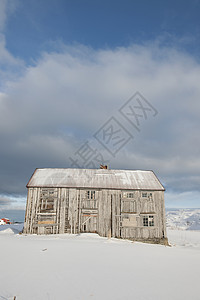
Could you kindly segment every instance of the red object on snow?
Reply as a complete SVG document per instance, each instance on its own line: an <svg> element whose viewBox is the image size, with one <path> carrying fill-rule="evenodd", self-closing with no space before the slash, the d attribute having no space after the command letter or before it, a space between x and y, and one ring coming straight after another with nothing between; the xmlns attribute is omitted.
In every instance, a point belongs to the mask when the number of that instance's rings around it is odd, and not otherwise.
<svg viewBox="0 0 200 300"><path fill-rule="evenodd" d="M10 220L7 218L3 218L0 220L3 220L6 224L10 224Z"/></svg>

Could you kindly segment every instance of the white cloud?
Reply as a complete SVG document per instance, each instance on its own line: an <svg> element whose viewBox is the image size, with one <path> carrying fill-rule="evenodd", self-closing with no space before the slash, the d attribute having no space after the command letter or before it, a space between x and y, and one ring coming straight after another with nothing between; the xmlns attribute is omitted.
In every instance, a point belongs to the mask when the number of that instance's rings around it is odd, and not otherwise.
<svg viewBox="0 0 200 300"><path fill-rule="evenodd" d="M22 60L16 58L12 55L9 52L6 48L6 44L5 37L4 35L0 33L0 65L1 69L0 70L3 77L3 74L5 78L4 72L9 68L12 68L13 71L17 66L17 68L25 66ZM8 74L8 72L7 71L7 75L10 75L12 74Z"/></svg>
<svg viewBox="0 0 200 300"><path fill-rule="evenodd" d="M24 210L25 208L25 202L26 204L25 200L27 200L23 197L24 198L15 197L11 196L13 197L0 196L0 211L11 210L11 209L20 210Z"/></svg>
<svg viewBox="0 0 200 300"><path fill-rule="evenodd" d="M4 32L5 31L6 23L7 20L10 15L13 14L17 7L19 3L19 0L11 1L13 0L1 0L0 3L0 32Z"/></svg>
<svg viewBox="0 0 200 300"><path fill-rule="evenodd" d="M12 202L10 198L6 197L0 197L0 205L5 206L3 205L7 205Z"/></svg>
<svg viewBox="0 0 200 300"><path fill-rule="evenodd" d="M139 135L124 121L125 126L136 136L110 163L111 168L129 168L154 169L166 183L167 187L179 190L199 189L198 178L200 163L199 153L200 145L199 134L200 88L199 84L200 72L200 66L191 56L171 48L160 47L159 44L149 44L144 46L134 45L127 48L119 48L112 50L94 50L83 46L69 47L63 46L60 52L45 53L32 67L27 67L22 77L18 80L11 80L6 83L6 93L0 95L0 132L2 144L0 154L5 162L1 177L2 185L8 189L10 185L3 180L5 169L9 166L14 178L18 172L22 175L14 182L12 193L19 185L21 191L26 184L23 180L27 179L34 167L51 166L69 167L68 157L73 154L84 141L91 138L94 132L110 117L116 115L119 108L135 91L140 91L152 104L159 112L156 118L147 120Z"/></svg>
<svg viewBox="0 0 200 300"><path fill-rule="evenodd" d="M174 193L170 192L166 194L166 201L167 207L174 208L180 208L178 207L185 208L199 208L200 198L200 192L196 191L188 191L190 192L178 193Z"/></svg>

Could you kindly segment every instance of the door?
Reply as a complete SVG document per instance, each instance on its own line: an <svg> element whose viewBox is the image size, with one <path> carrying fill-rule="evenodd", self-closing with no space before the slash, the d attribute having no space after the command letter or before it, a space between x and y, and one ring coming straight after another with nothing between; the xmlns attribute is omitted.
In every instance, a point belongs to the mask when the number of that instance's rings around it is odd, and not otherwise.
<svg viewBox="0 0 200 300"><path fill-rule="evenodd" d="M81 232L87 232L96 233L98 232L97 227L97 217L98 217L97 213L93 214L95 213L84 213L84 211L81 215Z"/></svg>
<svg viewBox="0 0 200 300"><path fill-rule="evenodd" d="M95 194L95 191L87 191L86 194L86 198L82 199L81 204L81 208L80 227L80 231L83 232L88 232L97 233L98 231L98 201L96 197L97 191Z"/></svg>

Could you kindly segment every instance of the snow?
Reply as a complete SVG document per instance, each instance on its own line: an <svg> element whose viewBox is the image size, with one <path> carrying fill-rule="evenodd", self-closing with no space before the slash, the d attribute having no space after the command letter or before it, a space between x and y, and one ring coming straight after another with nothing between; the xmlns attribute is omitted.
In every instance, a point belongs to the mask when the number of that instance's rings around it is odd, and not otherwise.
<svg viewBox="0 0 200 300"><path fill-rule="evenodd" d="M179 247L183 247L181 246L187 247L198 250L200 251L200 231L178 230L172 230L168 229L167 231L168 235L171 245Z"/></svg>
<svg viewBox="0 0 200 300"><path fill-rule="evenodd" d="M10 228L6 228L8 229L2 230L1 229L0 234L15 234L14 230ZM18 232L17 231L17 233L18 233Z"/></svg>
<svg viewBox="0 0 200 300"><path fill-rule="evenodd" d="M0 234L10 233L11 234L19 234L23 229L23 223L19 224L15 224L5 225L0 226Z"/></svg>
<svg viewBox="0 0 200 300"><path fill-rule="evenodd" d="M166 216L167 218L167 227L171 229L175 229L194 230L200 230L200 209L176 209L168 211L167 212Z"/></svg>
<svg viewBox="0 0 200 300"><path fill-rule="evenodd" d="M68 168L64 169L54 169L49 168L45 169L36 169L33 175L26 186L31 187L49 187L47 186L56 187L62 187L97 188L124 189L128 189L159 190L164 191L164 188L159 181L155 175L152 171L133 170L129 170L89 169L72 169ZM98 176L104 174L109 174L109 176Z"/></svg>
<svg viewBox="0 0 200 300"><path fill-rule="evenodd" d="M54 299L85 300L89 299L100 300L126 300L130 299L143 300L167 300L200 299L200 288L199 284L200 272L200 231L168 230L168 238L173 247L167 247L160 245L145 244L123 240L102 238L95 234L38 236L34 235L25 235L13 234L21 230L19 225L1 226L0 237L1 252L0 261L1 270L0 275L0 299L13 299L15 295L17 300L39 300Z"/></svg>

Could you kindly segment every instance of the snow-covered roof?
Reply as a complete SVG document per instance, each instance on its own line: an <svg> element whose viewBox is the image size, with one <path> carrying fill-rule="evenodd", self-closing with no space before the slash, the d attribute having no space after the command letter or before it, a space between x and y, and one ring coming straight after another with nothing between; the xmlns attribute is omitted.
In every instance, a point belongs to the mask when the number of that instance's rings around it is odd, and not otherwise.
<svg viewBox="0 0 200 300"><path fill-rule="evenodd" d="M49 168L44 169L36 169L28 183L26 187L49 187L84 188L125 189L130 190L165 190L153 171L130 170L88 169L75 169L67 168L63 169Z"/></svg>

